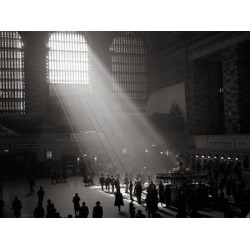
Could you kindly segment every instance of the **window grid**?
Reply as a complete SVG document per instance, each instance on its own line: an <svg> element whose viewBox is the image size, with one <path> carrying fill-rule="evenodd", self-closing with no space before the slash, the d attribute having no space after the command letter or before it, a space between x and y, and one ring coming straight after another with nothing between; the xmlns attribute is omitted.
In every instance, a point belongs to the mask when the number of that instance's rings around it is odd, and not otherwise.
<svg viewBox="0 0 250 250"><path fill-rule="evenodd" d="M87 42L83 35L78 33L70 32L56 32L52 33L49 39L48 46L49 50L47 58L48 76L48 82L51 84L89 84L90 78L89 80L90 63L89 50Z"/></svg>
<svg viewBox="0 0 250 250"><path fill-rule="evenodd" d="M17 32L10 31L1 31L0 34L0 113L5 114L13 114L11 113L20 114L25 114L25 94L24 71L24 54L22 49L23 45L21 38Z"/></svg>
<svg viewBox="0 0 250 250"><path fill-rule="evenodd" d="M109 49L111 53L111 61L112 65L111 67L113 79L113 98L115 101L115 110L118 111L142 111L142 112L146 110L146 102L148 95L148 63L147 50L142 39L133 32L122 32L119 36L115 37L110 45Z"/></svg>

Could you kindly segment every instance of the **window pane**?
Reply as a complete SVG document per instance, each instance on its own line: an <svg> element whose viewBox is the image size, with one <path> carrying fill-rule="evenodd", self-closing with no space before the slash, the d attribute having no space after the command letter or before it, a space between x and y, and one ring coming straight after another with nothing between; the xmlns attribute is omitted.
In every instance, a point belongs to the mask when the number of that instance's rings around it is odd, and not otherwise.
<svg viewBox="0 0 250 250"><path fill-rule="evenodd" d="M47 56L48 62L48 76L50 84L89 84L89 50L87 42L84 36L80 34L72 32L56 32L51 35L48 44L49 51Z"/></svg>
<svg viewBox="0 0 250 250"><path fill-rule="evenodd" d="M148 95L148 63L147 50L141 37L134 32L121 32L120 35L115 37L109 47L111 53L111 57L112 67L111 65L113 80L113 89L115 102L120 104L120 109L116 111L145 111L146 106L146 102ZM128 101L121 101L125 99L129 99L132 103L128 104ZM115 107L119 107L119 105L114 104Z"/></svg>
<svg viewBox="0 0 250 250"><path fill-rule="evenodd" d="M21 38L17 32L0 31L0 36L0 108L0 113L18 113L25 114L25 94L24 73L24 69L22 43Z"/></svg>

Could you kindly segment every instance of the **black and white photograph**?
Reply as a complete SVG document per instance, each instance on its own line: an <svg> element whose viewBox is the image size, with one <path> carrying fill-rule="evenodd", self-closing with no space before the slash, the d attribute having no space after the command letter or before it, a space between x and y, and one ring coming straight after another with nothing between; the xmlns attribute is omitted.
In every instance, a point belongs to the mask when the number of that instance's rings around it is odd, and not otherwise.
<svg viewBox="0 0 250 250"><path fill-rule="evenodd" d="M160 243L165 244L162 237L164 230L176 232L177 241L184 236L183 232L195 233L207 223L205 234L216 229L217 221L232 224L231 228L236 228L236 221L246 222L250 215L250 29L244 26L221 26L218 20L196 26L203 12L198 9L197 16L190 20L192 26L186 26L188 8L183 5L179 13L177 26L168 26L170 19L164 19L170 11L158 5L159 14L147 15L126 23L140 8L125 7L124 11L131 10L128 14L103 10L104 2L96 6L96 12L85 17L84 22L79 21L86 11L84 4L73 7L73 1L70 10L75 9L76 13L66 16L67 5L63 2L60 17L42 26L36 25L27 28L27 23L36 20L35 16L53 18L54 9L42 14L47 6L41 4L34 10L28 11L23 24L18 18L13 22L18 24L10 27L7 22L0 26L0 224L16 227L30 223L40 230L37 222L51 230L55 226L53 234L62 229L64 235L74 227L78 231L83 226L86 233L90 224L92 232L104 222L105 233L116 231L116 238L121 234L120 244L130 240L124 233L135 233L126 228L139 227L143 237L161 238ZM95 231L92 236L91 244L106 237ZM90 22L100 16L89 28L86 19ZM212 19L211 6L206 12ZM116 26L104 25L111 20ZM120 19L125 20L125 25L119 23ZM189 232L187 223L193 226ZM221 18L216 10L214 16Z"/></svg>

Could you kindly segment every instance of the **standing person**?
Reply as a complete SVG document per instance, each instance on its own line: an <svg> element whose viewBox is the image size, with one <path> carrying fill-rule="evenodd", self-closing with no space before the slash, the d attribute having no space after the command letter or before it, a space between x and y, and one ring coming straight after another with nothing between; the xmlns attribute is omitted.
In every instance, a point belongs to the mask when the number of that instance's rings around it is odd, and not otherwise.
<svg viewBox="0 0 250 250"><path fill-rule="evenodd" d="M141 198L142 190L142 186L140 182L141 181L138 181L135 188L135 194L137 198L138 203L141 204Z"/></svg>
<svg viewBox="0 0 250 250"><path fill-rule="evenodd" d="M47 201L47 212L46 217L49 218L53 218L54 212L55 210L54 205L49 198Z"/></svg>
<svg viewBox="0 0 250 250"><path fill-rule="evenodd" d="M124 206L123 197L122 192L121 194L120 190L119 188L115 194L115 201L114 206L118 206L118 209L120 213L120 207L123 206Z"/></svg>
<svg viewBox="0 0 250 250"><path fill-rule="evenodd" d="M135 218L135 211L136 207L134 207L133 201L131 201L129 206L129 210L130 218Z"/></svg>
<svg viewBox="0 0 250 250"><path fill-rule="evenodd" d="M165 200L166 204L166 207L169 208L171 201L171 189L169 185L166 185L164 193Z"/></svg>
<svg viewBox="0 0 250 250"><path fill-rule="evenodd" d="M38 203L41 203L42 205L44 196L45 193L42 186L41 186L37 193L38 197Z"/></svg>
<svg viewBox="0 0 250 250"><path fill-rule="evenodd" d="M159 185L158 189L159 187L159 200L162 206L163 206L164 200L164 186L162 182L163 181L160 181Z"/></svg>
<svg viewBox="0 0 250 250"><path fill-rule="evenodd" d="M105 180L105 182L106 192L107 190L109 194L110 191L110 186L111 180L109 176L109 174L108 174Z"/></svg>
<svg viewBox="0 0 250 250"><path fill-rule="evenodd" d="M113 192L114 194L115 181L115 179L112 174L111 179L112 194Z"/></svg>
<svg viewBox="0 0 250 250"><path fill-rule="evenodd" d="M101 205L100 207L100 202L98 201L97 200L96 205L93 209L93 218L102 218L103 216L103 209Z"/></svg>
<svg viewBox="0 0 250 250"><path fill-rule="evenodd" d="M89 213L89 209L88 208L85 204L87 203L83 202L82 201L82 205L79 209L79 217L82 218L87 218Z"/></svg>
<svg viewBox="0 0 250 250"><path fill-rule="evenodd" d="M19 197L15 197L13 203L12 202L12 207L14 211L14 215L16 218L20 218L21 216L22 203L21 202L18 198Z"/></svg>
<svg viewBox="0 0 250 250"><path fill-rule="evenodd" d="M75 197L74 195L72 202L74 203L74 211L76 216L77 214L78 212L79 214L80 202L79 204L80 200L80 196L79 198L78 193L75 193Z"/></svg>
<svg viewBox="0 0 250 250"><path fill-rule="evenodd" d="M0 200L0 218L4 218L4 210L3 212L4 208L4 202L1 198Z"/></svg>
<svg viewBox="0 0 250 250"><path fill-rule="evenodd" d="M35 191L34 190L35 182L33 178L29 180L29 184L30 188L29 195L35 194L34 193Z"/></svg>
<svg viewBox="0 0 250 250"><path fill-rule="evenodd" d="M118 175L114 183L115 185L116 191L117 193L119 189L120 191L120 183Z"/></svg>
<svg viewBox="0 0 250 250"><path fill-rule="evenodd" d="M45 212L43 206L42 208L42 203L40 202L38 202L38 206L35 208L34 213L34 218L44 218Z"/></svg>
<svg viewBox="0 0 250 250"><path fill-rule="evenodd" d="M130 180L129 188L130 194L130 200L133 201L133 186L134 186L132 181Z"/></svg>
<svg viewBox="0 0 250 250"><path fill-rule="evenodd" d="M101 185L102 191L104 191L103 186L104 188L105 178L103 175L103 174L101 174L99 181Z"/></svg>
<svg viewBox="0 0 250 250"><path fill-rule="evenodd" d="M129 183L129 181L128 174L125 174L125 180L124 178L125 188L125 193L128 193Z"/></svg>

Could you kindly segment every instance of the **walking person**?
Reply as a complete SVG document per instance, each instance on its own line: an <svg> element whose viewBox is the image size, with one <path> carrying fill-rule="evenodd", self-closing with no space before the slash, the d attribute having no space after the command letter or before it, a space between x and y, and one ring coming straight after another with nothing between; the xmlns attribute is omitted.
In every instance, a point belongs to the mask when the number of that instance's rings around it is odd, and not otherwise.
<svg viewBox="0 0 250 250"><path fill-rule="evenodd" d="M97 200L96 205L93 209L93 218L102 218L103 216L103 209L101 205L100 207L100 202L98 201Z"/></svg>
<svg viewBox="0 0 250 250"><path fill-rule="evenodd" d="M79 204L80 200L80 196L79 198L78 193L75 193L75 197L74 195L72 202L74 203L74 209L75 215L78 215L80 206L80 202Z"/></svg>
<svg viewBox="0 0 250 250"><path fill-rule="evenodd" d="M104 178L103 174L101 174L99 181L101 185L102 191L104 191L103 186L104 188L105 180L105 176Z"/></svg>
<svg viewBox="0 0 250 250"><path fill-rule="evenodd" d="M87 218L89 213L89 209L88 208L85 204L87 203L83 202L82 201L82 205L79 209L79 217L82 218Z"/></svg>
<svg viewBox="0 0 250 250"><path fill-rule="evenodd" d="M38 197L38 203L41 203L42 205L44 196L45 193L42 186L41 186L37 193Z"/></svg>
<svg viewBox="0 0 250 250"><path fill-rule="evenodd" d="M119 188L115 194L115 201L114 205L118 207L119 213L120 211L120 207L123 206L124 206L123 197L122 192L121 194L120 190Z"/></svg>
<svg viewBox="0 0 250 250"><path fill-rule="evenodd" d="M14 215L16 218L20 218L21 216L22 203L21 202L18 198L19 197L15 197L13 202L12 204L12 208L14 211Z"/></svg>

